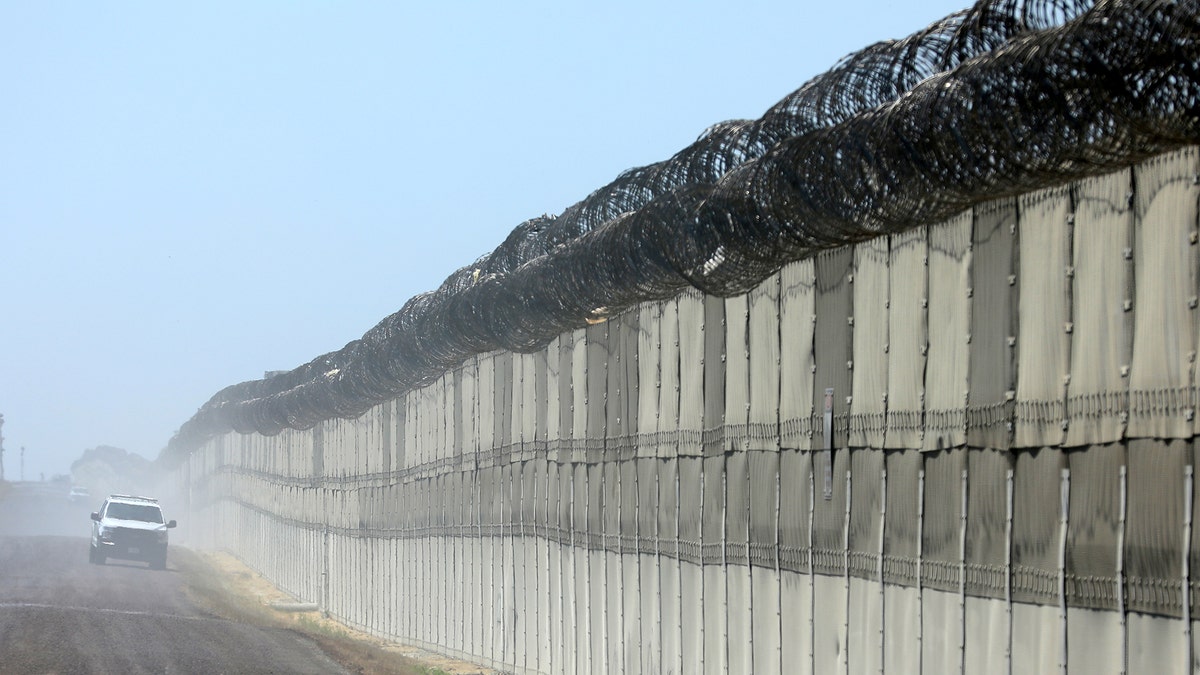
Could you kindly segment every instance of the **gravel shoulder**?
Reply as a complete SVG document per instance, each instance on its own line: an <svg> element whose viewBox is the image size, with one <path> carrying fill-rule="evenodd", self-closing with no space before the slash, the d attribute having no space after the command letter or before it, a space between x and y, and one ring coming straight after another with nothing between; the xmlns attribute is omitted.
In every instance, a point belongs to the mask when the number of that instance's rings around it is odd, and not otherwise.
<svg viewBox="0 0 1200 675"><path fill-rule="evenodd" d="M387 642L347 627L314 611L280 611L271 606L294 604L298 602L227 552L188 552L174 558L186 578L188 594L198 605L214 615L295 631L314 641L327 654L350 672L371 675L490 675L495 671L479 665L448 658L412 647Z"/></svg>

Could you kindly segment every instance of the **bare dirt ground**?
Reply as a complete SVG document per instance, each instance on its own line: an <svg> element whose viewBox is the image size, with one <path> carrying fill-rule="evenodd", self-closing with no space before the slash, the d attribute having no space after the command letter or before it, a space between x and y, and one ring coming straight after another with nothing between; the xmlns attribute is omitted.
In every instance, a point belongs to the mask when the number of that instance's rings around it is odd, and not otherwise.
<svg viewBox="0 0 1200 675"><path fill-rule="evenodd" d="M223 552L200 552L179 563L186 575L195 582L189 592L199 604L220 615L245 616L259 623L273 624L299 632L313 640L328 654L352 672L367 675L384 674L413 675L490 675L495 672L482 666L445 657L416 648L383 641L327 618L317 611L282 611L272 608L274 604L293 604L297 601L231 555Z"/></svg>

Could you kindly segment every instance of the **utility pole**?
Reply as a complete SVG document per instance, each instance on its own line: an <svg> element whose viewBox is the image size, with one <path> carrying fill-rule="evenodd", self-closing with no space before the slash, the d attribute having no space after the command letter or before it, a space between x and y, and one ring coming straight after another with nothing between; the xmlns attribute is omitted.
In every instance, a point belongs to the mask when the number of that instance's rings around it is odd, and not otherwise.
<svg viewBox="0 0 1200 675"><path fill-rule="evenodd" d="M25 481L24 470L25 446L21 446L20 457L20 481L23 482Z"/></svg>
<svg viewBox="0 0 1200 675"><path fill-rule="evenodd" d="M3 453L4 455L2 428L3 428L4 418L2 413L0 413L0 482L3 482L5 478L4 474L4 470Z"/></svg>

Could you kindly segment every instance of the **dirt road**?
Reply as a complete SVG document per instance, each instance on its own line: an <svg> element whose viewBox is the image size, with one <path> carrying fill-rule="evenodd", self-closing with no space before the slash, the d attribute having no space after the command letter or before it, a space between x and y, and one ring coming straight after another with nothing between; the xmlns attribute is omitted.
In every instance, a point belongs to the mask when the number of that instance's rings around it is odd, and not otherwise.
<svg viewBox="0 0 1200 675"><path fill-rule="evenodd" d="M144 564L112 561L102 566L87 564L89 514L98 504L70 504L64 493L45 492L36 486L19 486L0 501L0 673L348 673L312 642L294 632L216 618L196 607L186 594L179 569L169 559L167 571L154 571Z"/></svg>

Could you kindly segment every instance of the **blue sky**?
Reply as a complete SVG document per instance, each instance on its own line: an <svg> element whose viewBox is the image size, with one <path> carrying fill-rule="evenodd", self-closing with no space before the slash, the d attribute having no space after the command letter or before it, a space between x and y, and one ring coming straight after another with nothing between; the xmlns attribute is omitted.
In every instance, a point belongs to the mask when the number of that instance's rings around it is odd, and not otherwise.
<svg viewBox="0 0 1200 675"><path fill-rule="evenodd" d="M0 356L0 395L7 478L19 478L19 449L26 447L25 478L64 473L86 448L110 444L153 459L181 424L222 387L297 366L356 339L415 294L436 288L448 274L494 248L519 222L544 213L556 214L629 168L667 159L720 120L755 117L846 54L882 39L901 37L967 5L963 2L785 2L424 3L323 1L166 3L0 0Z"/></svg>

